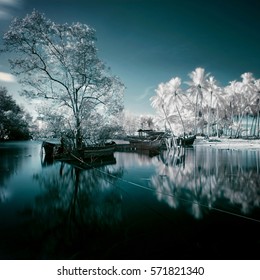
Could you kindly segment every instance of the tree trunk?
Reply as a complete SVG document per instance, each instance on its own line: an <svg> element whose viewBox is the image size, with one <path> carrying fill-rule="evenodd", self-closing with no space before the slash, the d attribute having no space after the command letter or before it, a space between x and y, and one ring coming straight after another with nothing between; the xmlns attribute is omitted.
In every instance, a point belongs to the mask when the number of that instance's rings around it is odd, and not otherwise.
<svg viewBox="0 0 260 280"><path fill-rule="evenodd" d="M82 148L82 143L83 141L81 129L81 123L79 118L77 116L76 121L76 149L78 149Z"/></svg>
<svg viewBox="0 0 260 280"><path fill-rule="evenodd" d="M195 113L194 128L194 135L197 135L197 118L198 104L198 89L196 93L195 108Z"/></svg>
<svg viewBox="0 0 260 280"><path fill-rule="evenodd" d="M248 134L248 117L249 113L247 111L246 116L246 133L247 139L249 135Z"/></svg>
<svg viewBox="0 0 260 280"><path fill-rule="evenodd" d="M207 129L207 133L208 137L210 136L210 132L211 120L212 103L212 91L209 93L211 94L210 99L210 106L208 108L208 120Z"/></svg>
<svg viewBox="0 0 260 280"><path fill-rule="evenodd" d="M254 136L255 134L254 127L254 123L256 118L254 115L251 123L250 132L250 136Z"/></svg>
<svg viewBox="0 0 260 280"><path fill-rule="evenodd" d="M257 116L257 138L259 138L259 134L260 122L259 124L260 120L260 111L258 107Z"/></svg>
<svg viewBox="0 0 260 280"><path fill-rule="evenodd" d="M218 124L219 120L219 108L217 104L217 116L216 125L217 137L219 137L219 128Z"/></svg>
<svg viewBox="0 0 260 280"><path fill-rule="evenodd" d="M237 138L239 137L239 132L241 125L243 117L244 117L244 113L241 113L243 114L239 116L239 121L238 125L235 135L236 139Z"/></svg>
<svg viewBox="0 0 260 280"><path fill-rule="evenodd" d="M176 108L181 121L183 128L183 135L185 138L185 128L184 123L179 110L177 105Z"/></svg>
<svg viewBox="0 0 260 280"><path fill-rule="evenodd" d="M162 107L165 117L165 119L168 124L171 131L172 135L174 135L173 128L172 130L171 124L166 113L163 104Z"/></svg>

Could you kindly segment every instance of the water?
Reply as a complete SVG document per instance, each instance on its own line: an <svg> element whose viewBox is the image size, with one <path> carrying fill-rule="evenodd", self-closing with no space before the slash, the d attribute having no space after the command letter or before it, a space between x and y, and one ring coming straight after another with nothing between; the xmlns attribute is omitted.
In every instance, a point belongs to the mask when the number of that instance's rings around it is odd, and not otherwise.
<svg viewBox="0 0 260 280"><path fill-rule="evenodd" d="M260 163L260 151L249 151L219 150L209 147L199 147L185 150L185 154L181 157L165 152L155 156L130 152L118 152L114 154L115 160L106 165L83 169L59 162L45 161L40 152L42 142L20 142L0 143L0 259L7 259L259 259L260 245L260 189L259 185Z"/></svg>

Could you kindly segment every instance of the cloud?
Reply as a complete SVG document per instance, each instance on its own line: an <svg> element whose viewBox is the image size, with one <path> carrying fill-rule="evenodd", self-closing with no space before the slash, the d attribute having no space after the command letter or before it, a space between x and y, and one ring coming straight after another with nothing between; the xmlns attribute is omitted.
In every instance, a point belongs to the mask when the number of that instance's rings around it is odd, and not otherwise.
<svg viewBox="0 0 260 280"><path fill-rule="evenodd" d="M142 95L139 96L135 99L138 101L140 101L148 97L148 96L153 94L155 89L155 86L149 86L151 87L147 87Z"/></svg>
<svg viewBox="0 0 260 280"><path fill-rule="evenodd" d="M21 1L19 0L0 0L0 5L3 6L12 6L16 7L19 6Z"/></svg>
<svg viewBox="0 0 260 280"><path fill-rule="evenodd" d="M10 16L9 12L5 9L2 9L0 5L0 19L8 19Z"/></svg>
<svg viewBox="0 0 260 280"><path fill-rule="evenodd" d="M7 82L16 82L16 81L15 77L11 74L3 72L0 72L0 81Z"/></svg>
<svg viewBox="0 0 260 280"><path fill-rule="evenodd" d="M21 7L22 1L23 0L0 0L0 20L5 20L11 18L13 14L13 10Z"/></svg>

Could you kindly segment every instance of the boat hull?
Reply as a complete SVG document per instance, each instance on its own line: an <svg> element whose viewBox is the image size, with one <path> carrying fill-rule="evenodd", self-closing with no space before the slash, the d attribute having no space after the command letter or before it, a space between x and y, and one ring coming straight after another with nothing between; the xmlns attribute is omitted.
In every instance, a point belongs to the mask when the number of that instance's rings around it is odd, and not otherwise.
<svg viewBox="0 0 260 280"><path fill-rule="evenodd" d="M187 137L179 137L177 140L177 144L183 146L192 146L196 138L196 136L191 136Z"/></svg>
<svg viewBox="0 0 260 280"><path fill-rule="evenodd" d="M68 161L70 160L74 160L78 158L82 160L92 160L96 158L108 157L109 156L113 155L116 147L116 145L112 145L96 146L90 146L80 149L70 150L68 151L64 149L62 149L61 144L56 144L45 141L44 141L42 145L43 150L44 148L45 154L46 156L51 157L58 160L64 160Z"/></svg>
<svg viewBox="0 0 260 280"><path fill-rule="evenodd" d="M159 141L140 140L135 139L133 140L129 140L130 146L133 148L143 150L159 150L161 146L161 141L157 140Z"/></svg>
<svg viewBox="0 0 260 280"><path fill-rule="evenodd" d="M43 141L42 145L42 149L44 150L46 156L48 157L52 157L57 149L60 147L60 144L56 143L49 142L47 141Z"/></svg>

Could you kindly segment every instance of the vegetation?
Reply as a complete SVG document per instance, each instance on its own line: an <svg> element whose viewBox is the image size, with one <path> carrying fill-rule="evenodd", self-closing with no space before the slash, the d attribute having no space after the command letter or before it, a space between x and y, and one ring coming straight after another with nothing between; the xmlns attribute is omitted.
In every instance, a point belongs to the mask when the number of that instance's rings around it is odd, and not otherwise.
<svg viewBox="0 0 260 280"><path fill-rule="evenodd" d="M214 77L206 73L203 68L197 68L189 74L190 80L184 90L180 77L175 77L165 83L159 84L156 90L156 95L151 98L151 105L156 109L157 117L145 116L136 117L123 112L123 96L125 87L118 77L112 75L108 67L99 59L97 49L95 45L96 40L95 31L87 25L79 23L69 24L58 24L47 19L37 11L33 12L22 19L17 18L13 20L11 26L4 36L4 47L3 51L13 53L10 60L12 72L20 78L20 82L23 86L22 94L31 99L41 99L41 106L38 120L41 124L41 129L36 134L42 132L47 136L59 137L64 134L71 138L75 147L79 148L83 141L102 141L113 134L121 133L132 134L140 128L155 129L159 128L171 131L171 135L200 134L210 136L219 136L223 134L233 137L248 136L260 137L260 79L255 79L251 73L243 73L241 81L231 81L228 86L220 87ZM24 138L26 134L11 136L15 133L10 131L6 137L6 112L1 125L1 138L8 137ZM8 128L14 127L9 121Z"/></svg>
<svg viewBox="0 0 260 280"><path fill-rule="evenodd" d="M166 83L161 83L156 90L156 95L151 98L151 105L156 109L157 115L157 124L164 126L174 134L183 134L187 133L202 134L210 136L220 136L221 133L232 137L249 136L259 137L260 133L260 79L255 79L252 73L245 73L241 75L242 81L231 81L228 86L222 87L219 86L213 76L206 74L204 68L197 68L188 75L191 80L187 82L188 86L186 90L181 89L181 79L177 77L172 79Z"/></svg>
<svg viewBox="0 0 260 280"><path fill-rule="evenodd" d="M6 88L0 86L0 141L7 140L26 140L30 138L29 125L28 121L30 120L30 116L24 112L24 110L19 106L16 103L11 96L7 94Z"/></svg>
<svg viewBox="0 0 260 280"><path fill-rule="evenodd" d="M98 119L101 114L106 121L105 125L122 111L123 107L123 98L124 86L121 82L118 77L111 75L109 70L99 58L95 44L96 39L94 30L85 24L77 23L71 25L65 24L58 24L46 19L44 15L34 10L31 14L21 19L17 18L13 20L8 32L4 34L4 52L12 52L11 67L14 74L20 78L20 82L23 86L23 90L22 94L31 99L35 98L48 101L44 103L47 114L42 110L42 119L48 120L51 115L55 114L57 120L55 125L59 124L57 133L65 133L71 136L76 147L80 147L82 143L82 139L87 137L89 120L94 119ZM101 127L96 125L96 129Z"/></svg>

